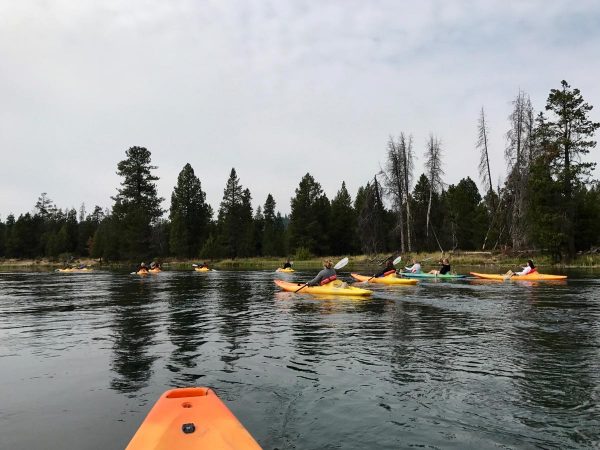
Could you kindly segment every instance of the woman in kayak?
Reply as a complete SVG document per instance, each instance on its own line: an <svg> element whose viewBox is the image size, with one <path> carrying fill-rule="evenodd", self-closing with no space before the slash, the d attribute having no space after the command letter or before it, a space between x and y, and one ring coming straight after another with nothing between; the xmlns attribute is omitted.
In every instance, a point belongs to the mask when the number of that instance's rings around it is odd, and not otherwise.
<svg viewBox="0 0 600 450"><path fill-rule="evenodd" d="M374 278L378 278L386 276L396 272L396 270L392 260L391 258L387 260L386 259L386 264L384 268L381 271L374 275Z"/></svg>
<svg viewBox="0 0 600 450"><path fill-rule="evenodd" d="M136 272L148 272L148 269L145 263L143 262L142 261L140 265L137 269Z"/></svg>
<svg viewBox="0 0 600 450"><path fill-rule="evenodd" d="M428 274L441 275L450 274L451 270L451 267L448 258L445 258L438 262L442 265L441 266L439 270L431 270Z"/></svg>
<svg viewBox="0 0 600 450"><path fill-rule="evenodd" d="M420 273L422 272L421 268L421 264L415 259L413 259L413 265L410 267L405 267L405 270L411 273Z"/></svg>
<svg viewBox="0 0 600 450"><path fill-rule="evenodd" d="M336 271L333 267L333 262L329 259L323 261L324 268L319 272L315 278L306 283L307 286L317 286L326 284L337 279Z"/></svg>
<svg viewBox="0 0 600 450"><path fill-rule="evenodd" d="M526 266L522 267L523 270L519 272L514 273L514 275L518 276L522 276L537 272L537 270L532 260L530 259L529 259Z"/></svg>
<svg viewBox="0 0 600 450"><path fill-rule="evenodd" d="M291 268L292 266L290 261L289 259L289 257L283 265L283 269Z"/></svg>

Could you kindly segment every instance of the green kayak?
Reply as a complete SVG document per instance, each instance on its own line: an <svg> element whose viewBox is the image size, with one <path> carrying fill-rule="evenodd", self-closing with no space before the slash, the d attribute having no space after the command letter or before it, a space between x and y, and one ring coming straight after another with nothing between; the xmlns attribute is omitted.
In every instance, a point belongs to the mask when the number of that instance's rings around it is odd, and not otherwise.
<svg viewBox="0 0 600 450"><path fill-rule="evenodd" d="M407 278L432 279L459 279L466 278L466 275L452 274L446 274L442 275L438 274L422 273L404 273L403 271L400 275Z"/></svg>

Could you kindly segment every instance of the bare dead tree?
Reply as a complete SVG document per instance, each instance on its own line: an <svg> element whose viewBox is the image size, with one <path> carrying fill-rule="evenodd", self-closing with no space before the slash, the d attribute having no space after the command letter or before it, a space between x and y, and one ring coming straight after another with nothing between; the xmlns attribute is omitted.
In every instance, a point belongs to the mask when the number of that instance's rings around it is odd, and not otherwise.
<svg viewBox="0 0 600 450"><path fill-rule="evenodd" d="M431 134L430 136L425 154L425 168L429 179L430 187L429 199L428 204L426 220L426 236L429 236L430 222L431 208L433 193L440 191L443 187L443 182L441 178L444 173L442 166L441 156L442 156L440 141Z"/></svg>
<svg viewBox="0 0 600 450"><path fill-rule="evenodd" d="M398 219L398 226L400 233L401 253L405 252L404 218L403 209L405 196L404 179L404 160L402 156L401 146L400 142L396 143L391 135L388 141L388 146L386 170L383 174L385 178L385 184L388 192L391 196L397 212Z"/></svg>
<svg viewBox="0 0 600 450"><path fill-rule="evenodd" d="M529 165L533 146L533 110L529 96L520 90L513 103L513 110L509 116L510 128L507 133L507 146L505 150L505 156L508 167L507 187L511 195L512 218L510 232L513 248L518 249L524 246L526 242L525 229L525 207Z"/></svg>
<svg viewBox="0 0 600 450"><path fill-rule="evenodd" d="M407 239L408 251L412 253L412 240L411 238L412 232L410 204L410 194L412 186L414 163L413 140L412 135L409 135L408 142L402 132L400 138L400 148L402 152L404 172L404 187L405 195L406 215Z"/></svg>
<svg viewBox="0 0 600 450"><path fill-rule="evenodd" d="M491 176L488 147L488 135L489 131L487 125L485 117L484 109L482 106L478 124L478 139L476 147L480 152L479 173L486 193L490 193L492 191L493 187Z"/></svg>

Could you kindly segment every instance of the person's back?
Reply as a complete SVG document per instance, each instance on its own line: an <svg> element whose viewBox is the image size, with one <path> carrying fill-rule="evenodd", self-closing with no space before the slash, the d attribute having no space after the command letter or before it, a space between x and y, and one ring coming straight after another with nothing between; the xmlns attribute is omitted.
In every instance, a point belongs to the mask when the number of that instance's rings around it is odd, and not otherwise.
<svg viewBox="0 0 600 450"><path fill-rule="evenodd" d="M293 267L292 266L289 260L288 260L283 264L283 268L285 269Z"/></svg>
<svg viewBox="0 0 600 450"><path fill-rule="evenodd" d="M309 286L316 286L326 284L329 282L333 281L338 277L332 263L329 259L324 262L324 268L318 273L316 277L311 280L306 284Z"/></svg>

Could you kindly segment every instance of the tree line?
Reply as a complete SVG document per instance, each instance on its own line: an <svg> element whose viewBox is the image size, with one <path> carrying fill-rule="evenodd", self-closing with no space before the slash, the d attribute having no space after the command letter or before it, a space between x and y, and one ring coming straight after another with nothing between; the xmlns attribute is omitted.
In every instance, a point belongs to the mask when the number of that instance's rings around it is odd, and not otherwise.
<svg viewBox="0 0 600 450"><path fill-rule="evenodd" d="M600 187L591 177L595 163L582 160L595 146L594 135L600 125L589 118L592 106L585 102L579 90L562 81L561 88L550 90L544 110L536 113L527 94L518 91L509 117L504 154L507 166L505 182L493 185L490 163L489 129L483 106L478 117L475 151L483 192L471 177L467 177L452 185L444 184L443 145L437 136L429 135L424 152L424 173L414 180L414 139L404 132L387 141L385 166L351 197L344 182L331 200L310 172L303 176L291 199L291 214L282 216L271 193L254 208L250 190L242 185L236 170L232 168L217 212L208 204L200 180L189 163L183 166L171 195L169 211L163 211L156 187L156 166L152 165L150 151L143 147L130 147L116 168L122 179L111 208L104 210L97 205L89 214L83 204L79 210L57 208L45 192L41 194L32 212L8 217L0 223L0 257L20 258L86 256L108 260L138 259L147 257L210 258L230 258L260 256L288 256L302 258L314 255L488 249L519 250L533 249L551 254L557 259L571 256L600 243Z"/></svg>

